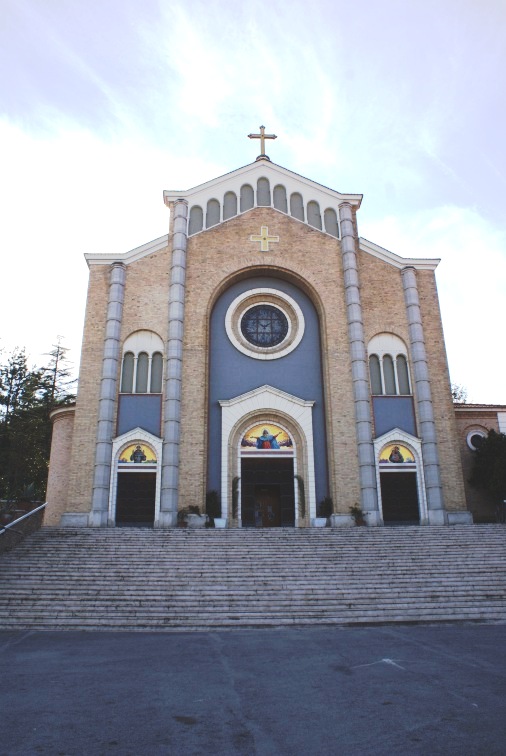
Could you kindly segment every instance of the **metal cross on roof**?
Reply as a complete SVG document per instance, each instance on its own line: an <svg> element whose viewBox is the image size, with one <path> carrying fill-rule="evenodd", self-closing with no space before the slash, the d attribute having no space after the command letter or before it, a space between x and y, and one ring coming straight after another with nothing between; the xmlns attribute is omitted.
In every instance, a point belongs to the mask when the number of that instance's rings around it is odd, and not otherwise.
<svg viewBox="0 0 506 756"><path fill-rule="evenodd" d="M273 140L277 138L277 135L273 134L265 134L265 126L259 126L260 134L253 134L251 133L247 136L251 139L261 139L261 154L255 160L264 159L271 160L265 153L265 139L271 139Z"/></svg>

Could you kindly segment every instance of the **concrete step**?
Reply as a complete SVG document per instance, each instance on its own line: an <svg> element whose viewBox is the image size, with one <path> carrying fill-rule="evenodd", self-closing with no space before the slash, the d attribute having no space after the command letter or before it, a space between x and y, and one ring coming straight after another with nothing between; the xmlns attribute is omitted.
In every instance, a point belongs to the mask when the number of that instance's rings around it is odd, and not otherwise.
<svg viewBox="0 0 506 756"><path fill-rule="evenodd" d="M179 630L307 624L370 624L378 622L506 621L506 529L502 526L458 526L450 528L359 528L347 530L211 530L87 529L83 530L43 529L0 558L0 628Z"/></svg>

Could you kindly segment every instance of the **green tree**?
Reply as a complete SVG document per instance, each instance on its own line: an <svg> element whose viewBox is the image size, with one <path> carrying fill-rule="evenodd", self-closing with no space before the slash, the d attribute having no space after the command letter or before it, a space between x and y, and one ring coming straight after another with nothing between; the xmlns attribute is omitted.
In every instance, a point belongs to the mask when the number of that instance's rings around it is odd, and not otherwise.
<svg viewBox="0 0 506 756"><path fill-rule="evenodd" d="M467 403L467 399L468 395L467 389L463 386L456 383L451 383L451 390L453 402L458 403Z"/></svg>
<svg viewBox="0 0 506 756"><path fill-rule="evenodd" d="M471 484L485 489L496 498L500 501L506 500L506 435L490 430L487 436L475 453L474 460L474 465L470 481Z"/></svg>
<svg viewBox="0 0 506 756"><path fill-rule="evenodd" d="M68 391L70 374L66 361L66 349L58 342L49 354L51 360L46 368L28 367L25 349L15 349L0 366L0 498L11 500L19 497L28 486L33 486L39 499L45 495L52 428L48 413L55 407L68 402L74 397Z"/></svg>

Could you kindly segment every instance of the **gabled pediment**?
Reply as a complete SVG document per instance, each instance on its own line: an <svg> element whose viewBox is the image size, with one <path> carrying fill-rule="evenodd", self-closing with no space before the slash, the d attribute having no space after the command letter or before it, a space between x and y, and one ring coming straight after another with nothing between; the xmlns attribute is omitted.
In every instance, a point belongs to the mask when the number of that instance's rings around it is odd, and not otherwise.
<svg viewBox="0 0 506 756"><path fill-rule="evenodd" d="M218 401L221 407L232 407L251 403L252 406L261 407L267 409L275 409L287 405L296 405L302 408L314 406L314 401L310 400L304 400L267 384L240 395L231 399Z"/></svg>
<svg viewBox="0 0 506 756"><path fill-rule="evenodd" d="M187 199L190 206L195 204L205 207L209 199L216 199L220 202L227 191L235 192L239 197L241 188L245 183L255 187L258 179L264 177L268 179L272 189L279 184L285 186L289 197L292 192L300 193L306 203L313 199L323 205L335 206L345 201L359 208L362 198L362 194L343 194L320 184L274 163L267 159L261 159L243 167L190 189L184 190L165 190L163 194L166 204L181 199Z"/></svg>
<svg viewBox="0 0 506 756"><path fill-rule="evenodd" d="M273 163L267 158L259 158L256 162L188 190L180 191L164 191L164 201L169 206L179 199L187 200L189 209L188 236L206 231L255 208L271 208L334 237L339 238L339 206L345 202L359 208L363 195L343 194L308 179Z"/></svg>

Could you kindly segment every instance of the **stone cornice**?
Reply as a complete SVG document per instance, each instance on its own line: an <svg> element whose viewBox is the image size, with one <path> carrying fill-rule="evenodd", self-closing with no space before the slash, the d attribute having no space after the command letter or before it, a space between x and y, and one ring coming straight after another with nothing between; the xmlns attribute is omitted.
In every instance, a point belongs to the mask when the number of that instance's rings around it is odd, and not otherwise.
<svg viewBox="0 0 506 756"><path fill-rule="evenodd" d="M65 405L54 409L50 411L49 416L50 419L53 424L58 420L68 416L74 416L76 409L76 405L74 402L73 404Z"/></svg>
<svg viewBox="0 0 506 756"><path fill-rule="evenodd" d="M399 269L410 266L418 270L435 270L440 261L440 258L408 258L402 257L360 236L359 243L360 250L369 254Z"/></svg>
<svg viewBox="0 0 506 756"><path fill-rule="evenodd" d="M89 268L92 265L110 265L114 263L121 263L127 265L136 261L148 255L163 249L168 246L168 235L165 235L120 255L104 253L86 253L85 258Z"/></svg>

